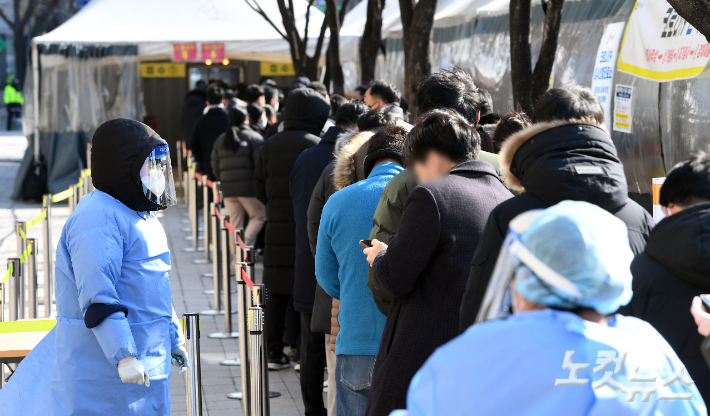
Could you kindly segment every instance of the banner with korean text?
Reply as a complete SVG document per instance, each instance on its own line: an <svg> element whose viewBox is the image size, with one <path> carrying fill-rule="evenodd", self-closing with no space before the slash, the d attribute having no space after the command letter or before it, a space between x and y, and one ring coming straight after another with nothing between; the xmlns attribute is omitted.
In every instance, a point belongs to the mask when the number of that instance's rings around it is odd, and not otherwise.
<svg viewBox="0 0 710 416"><path fill-rule="evenodd" d="M704 36L684 19L664 0L638 0L627 25L621 49L618 65L618 70L647 79L661 82L695 77L705 69L710 59L710 46Z"/></svg>

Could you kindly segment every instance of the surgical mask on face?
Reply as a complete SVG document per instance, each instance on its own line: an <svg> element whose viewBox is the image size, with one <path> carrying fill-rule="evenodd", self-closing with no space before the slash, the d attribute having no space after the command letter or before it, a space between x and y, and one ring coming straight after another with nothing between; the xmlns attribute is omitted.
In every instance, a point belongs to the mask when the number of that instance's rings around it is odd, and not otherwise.
<svg viewBox="0 0 710 416"><path fill-rule="evenodd" d="M158 170L154 170L151 174L144 176L142 174L141 178L142 184L154 194L159 197L165 192L166 182L165 177L162 171Z"/></svg>
<svg viewBox="0 0 710 416"><path fill-rule="evenodd" d="M279 102L276 102L273 106L275 111L278 112L279 106Z"/></svg>
<svg viewBox="0 0 710 416"><path fill-rule="evenodd" d="M266 128L268 123L268 120L265 118L261 118L259 122L259 126L262 128Z"/></svg>

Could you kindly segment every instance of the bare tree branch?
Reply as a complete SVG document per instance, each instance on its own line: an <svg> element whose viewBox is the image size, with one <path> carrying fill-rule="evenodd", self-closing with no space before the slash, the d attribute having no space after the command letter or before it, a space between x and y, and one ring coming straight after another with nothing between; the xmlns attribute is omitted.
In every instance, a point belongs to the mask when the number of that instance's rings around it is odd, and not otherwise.
<svg viewBox="0 0 710 416"><path fill-rule="evenodd" d="M342 26L344 18L348 10L348 5L349 7L350 0L343 0L339 14L339 26Z"/></svg>
<svg viewBox="0 0 710 416"><path fill-rule="evenodd" d="M308 5L306 11L305 33L302 42L302 50L305 56L307 49L308 35L310 19L310 11L314 0L308 0Z"/></svg>
<svg viewBox="0 0 710 416"><path fill-rule="evenodd" d="M35 10L38 4L38 0L30 0L26 8L23 16L19 19L19 23L21 28L26 28L28 23L29 23L30 18L34 15Z"/></svg>
<svg viewBox="0 0 710 416"><path fill-rule="evenodd" d="M550 0L548 3L544 21L543 38L538 60L532 73L532 104L534 105L538 99L549 87L549 80L554 63L557 48L557 44L563 9L564 4L564 0Z"/></svg>
<svg viewBox="0 0 710 416"><path fill-rule="evenodd" d="M668 3L673 7L677 14L681 16L710 41L710 2L707 0L668 0Z"/></svg>
<svg viewBox="0 0 710 416"><path fill-rule="evenodd" d="M6 13L5 12L1 7L0 9L0 18L2 18L10 27L14 29L14 22L10 20Z"/></svg>
<svg viewBox="0 0 710 416"><path fill-rule="evenodd" d="M52 0L49 4L44 7L44 9L41 14L37 16L36 21L44 21L48 19L54 12L56 12L57 8L62 0Z"/></svg>
<svg viewBox="0 0 710 416"><path fill-rule="evenodd" d="M278 33L281 37L288 41L287 37L273 22L258 4L255 0L245 0L246 4L253 10L264 18ZM254 5L251 4L250 1L254 1Z"/></svg>

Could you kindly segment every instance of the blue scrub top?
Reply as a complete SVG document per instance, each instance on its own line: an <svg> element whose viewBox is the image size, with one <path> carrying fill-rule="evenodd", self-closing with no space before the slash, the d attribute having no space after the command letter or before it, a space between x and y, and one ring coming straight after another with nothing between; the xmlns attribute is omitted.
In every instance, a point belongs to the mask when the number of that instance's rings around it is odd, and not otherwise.
<svg viewBox="0 0 710 416"><path fill-rule="evenodd" d="M394 411L391 416L470 415L561 415L570 416L593 415L605 416L646 415L707 415L706 407L696 387L689 387L676 380L664 390L664 394L692 393L691 400L657 400L657 394L652 394L647 402L642 402L639 394L627 403L627 394L614 389L610 385L653 387L653 382L632 382L628 379L637 366L639 375L656 375L658 381L682 372L682 363L669 345L651 325L639 319L617 315L609 319L609 326L589 322L572 313L547 309L520 313L504 319L471 326L465 333L441 347L432 355L412 380L407 396L407 410ZM586 386L555 386L556 380L569 379L572 366L589 363L588 368L579 370L577 379L590 379ZM617 367L613 364L594 375L595 369L604 360L603 356L617 357L625 351L627 355L622 370L615 374ZM593 383L601 380L608 371L613 379L608 385L594 390ZM574 355L564 370L563 365L567 351L574 351Z"/></svg>
<svg viewBox="0 0 710 416"><path fill-rule="evenodd" d="M0 390L0 409L9 410L8 415L170 415L169 383L170 375L170 351L185 343L172 305L168 273L171 267L167 239L163 228L154 213L133 211L106 193L97 190L83 197L64 225L56 253L55 278L57 325L22 362L6 387ZM134 355L148 370L151 386L121 383L117 368L118 361ZM91 330L85 326L84 318L87 308L93 303L120 304L128 308L128 315L117 311Z"/></svg>

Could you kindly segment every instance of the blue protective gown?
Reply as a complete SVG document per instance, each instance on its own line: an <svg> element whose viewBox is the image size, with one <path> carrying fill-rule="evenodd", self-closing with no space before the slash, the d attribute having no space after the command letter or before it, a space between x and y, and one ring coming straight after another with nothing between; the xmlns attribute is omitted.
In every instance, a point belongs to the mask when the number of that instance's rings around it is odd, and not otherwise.
<svg viewBox="0 0 710 416"><path fill-rule="evenodd" d="M64 226L56 254L56 283L57 325L22 362L6 387L0 390L0 415L170 415L169 383L171 350L185 343L172 305L168 273L171 267L166 235L154 213L133 211L106 193L96 190L82 198ZM146 368L150 377L150 386L122 383L117 368L118 361L134 355ZM115 312L93 329L86 328L83 315L92 303L121 304L128 308L127 318L123 312Z"/></svg>
<svg viewBox="0 0 710 416"><path fill-rule="evenodd" d="M665 379L682 365L676 354L659 333L646 322L633 318L617 315L610 319L610 325L606 326L586 321L574 314L547 309L521 313L504 320L490 322L473 326L460 336L436 350L412 380L407 395L407 410L394 411L390 416L477 415L491 416L504 415L627 416L636 415L670 416L707 415L706 407L696 387L686 387L679 380L669 386L672 392L693 392L692 400L658 400L654 393L648 402L642 402L637 394L633 402L626 402L626 395L607 386L594 390L592 383L600 379L606 371L615 371L614 364L598 374L593 374L599 351L627 351L623 373L613 375L614 380L625 385L649 385L653 383L631 383L628 378L633 368L640 365L639 374L654 374ZM556 379L568 379L571 371L562 369L565 351L575 351L573 363L590 363L588 370L580 370L577 378L590 380L587 386L555 386Z"/></svg>

